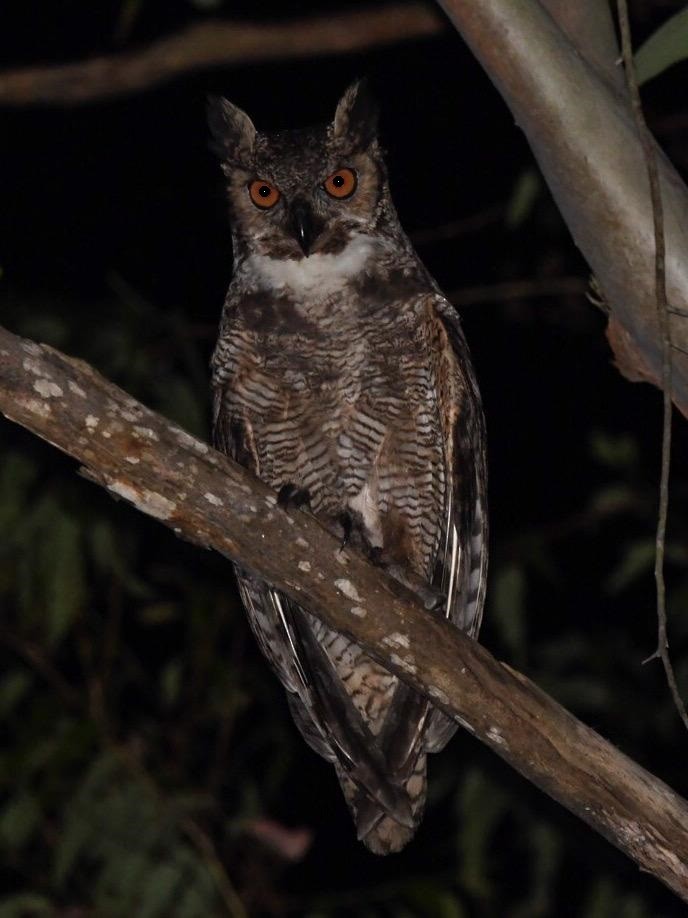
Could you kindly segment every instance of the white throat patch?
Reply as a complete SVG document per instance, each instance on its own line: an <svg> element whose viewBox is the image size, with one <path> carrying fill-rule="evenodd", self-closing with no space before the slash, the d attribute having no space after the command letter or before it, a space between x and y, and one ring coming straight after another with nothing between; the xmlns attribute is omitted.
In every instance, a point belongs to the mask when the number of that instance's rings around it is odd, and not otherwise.
<svg viewBox="0 0 688 918"><path fill-rule="evenodd" d="M339 287L348 280L360 274L376 247L376 241L367 235L356 234L342 251L336 254L313 254L300 260L288 259L277 259L261 255L250 256L245 263L245 269L251 274L257 274L265 285L274 288L287 287L295 291L317 288L328 290Z"/></svg>

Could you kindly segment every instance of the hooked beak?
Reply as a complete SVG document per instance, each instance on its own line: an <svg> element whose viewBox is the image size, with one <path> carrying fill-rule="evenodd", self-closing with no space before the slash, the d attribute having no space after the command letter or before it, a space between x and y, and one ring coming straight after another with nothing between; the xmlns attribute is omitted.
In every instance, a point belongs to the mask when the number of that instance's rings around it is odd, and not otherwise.
<svg viewBox="0 0 688 918"><path fill-rule="evenodd" d="M308 256L313 242L316 236L313 215L311 210L307 203L301 200L296 200L292 205L290 209L290 221L291 229L305 256Z"/></svg>

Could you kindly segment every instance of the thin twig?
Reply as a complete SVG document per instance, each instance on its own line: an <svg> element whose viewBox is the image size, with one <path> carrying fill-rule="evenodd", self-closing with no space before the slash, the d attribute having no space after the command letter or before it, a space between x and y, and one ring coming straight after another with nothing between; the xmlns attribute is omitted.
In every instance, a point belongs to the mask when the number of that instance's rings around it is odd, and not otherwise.
<svg viewBox="0 0 688 918"><path fill-rule="evenodd" d="M657 648L649 659L660 658L674 703L684 725L688 730L688 713L679 692L668 648L666 600L666 588L664 571L671 449L672 393L672 367L669 310L667 299L663 207L658 167L653 141L644 117L634 65L627 0L617 0L617 6L624 66L628 90L638 134L642 145L647 168L653 215L655 246L655 292L658 322L662 351L663 423L658 517L656 534L655 573L657 605L658 639Z"/></svg>
<svg viewBox="0 0 688 918"><path fill-rule="evenodd" d="M423 2L400 2L377 8L372 6L267 22L226 19L195 22L178 32L166 35L141 48L71 63L29 67L0 72L0 105L77 105L148 89L182 75L208 68L258 64L276 60L303 59L321 56L351 54L408 40L432 37L442 32L446 25L435 9Z"/></svg>
<svg viewBox="0 0 688 918"><path fill-rule="evenodd" d="M572 276L563 276L550 278L517 280L485 285L481 285L456 289L448 294L448 299L456 306L466 306L517 299L526 299L540 297L575 295L584 295L586 291L586 283L584 279Z"/></svg>
<svg viewBox="0 0 688 918"><path fill-rule="evenodd" d="M420 247L454 239L459 236L480 231L499 222L504 220L504 206L498 205L486 209L480 212L464 217L457 218L442 224L418 229L410 233L411 240L415 246Z"/></svg>

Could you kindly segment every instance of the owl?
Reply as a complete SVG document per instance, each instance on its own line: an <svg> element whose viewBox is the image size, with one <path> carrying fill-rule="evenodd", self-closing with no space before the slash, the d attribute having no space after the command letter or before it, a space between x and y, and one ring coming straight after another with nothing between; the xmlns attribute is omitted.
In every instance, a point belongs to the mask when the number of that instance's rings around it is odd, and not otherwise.
<svg viewBox="0 0 688 918"><path fill-rule="evenodd" d="M422 264L401 227L392 201L377 132L377 110L364 83L350 85L326 126L270 133L258 132L248 115L224 98L210 100L209 116L214 148L221 158L229 198L234 266L212 361L215 445L275 489L279 504L307 509L351 549L359 551L421 597L425 605L475 638L481 619L486 584L487 546L485 433L480 397L458 316ZM397 852L410 840L422 816L426 796L426 754L442 750L457 725L342 635L250 572L237 566L238 589L259 645L286 690L292 716L307 745L333 765L361 840L375 854Z"/></svg>

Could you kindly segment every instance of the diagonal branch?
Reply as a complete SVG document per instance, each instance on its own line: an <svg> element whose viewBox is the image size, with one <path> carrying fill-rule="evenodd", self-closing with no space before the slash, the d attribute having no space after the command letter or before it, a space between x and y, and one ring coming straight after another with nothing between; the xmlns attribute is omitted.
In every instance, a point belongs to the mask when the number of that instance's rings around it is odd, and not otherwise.
<svg viewBox="0 0 688 918"><path fill-rule="evenodd" d="M662 388L662 337L655 308L654 223L645 159L628 100L613 66L617 52L608 4L603 0L587 0L574 4L556 0L438 0L504 98L527 137L539 165L578 247L592 268L611 312L608 334L619 368L628 378L647 380ZM665 217L666 279L673 347L674 403L688 417L688 236L688 189L661 151L655 148Z"/></svg>
<svg viewBox="0 0 688 918"><path fill-rule="evenodd" d="M338 542L307 513L281 511L271 490L234 463L148 409L84 364L47 346L24 340L0 328L0 412L83 463L85 475L191 541L216 550L265 578L337 630L351 637L376 659L428 697L527 778L591 826L688 902L688 804L670 789L573 716L523 676L500 662L443 619L426 612L408 591L352 551L340 549Z"/></svg>
<svg viewBox="0 0 688 918"><path fill-rule="evenodd" d="M271 22L218 20L193 24L181 31L159 39L150 45L130 52L101 56L72 63L30 67L0 73L0 105L75 105L144 90L187 73L219 66L233 66L358 52L403 41L437 35L443 28L442 20L433 8L418 2L405 2L347 12Z"/></svg>

